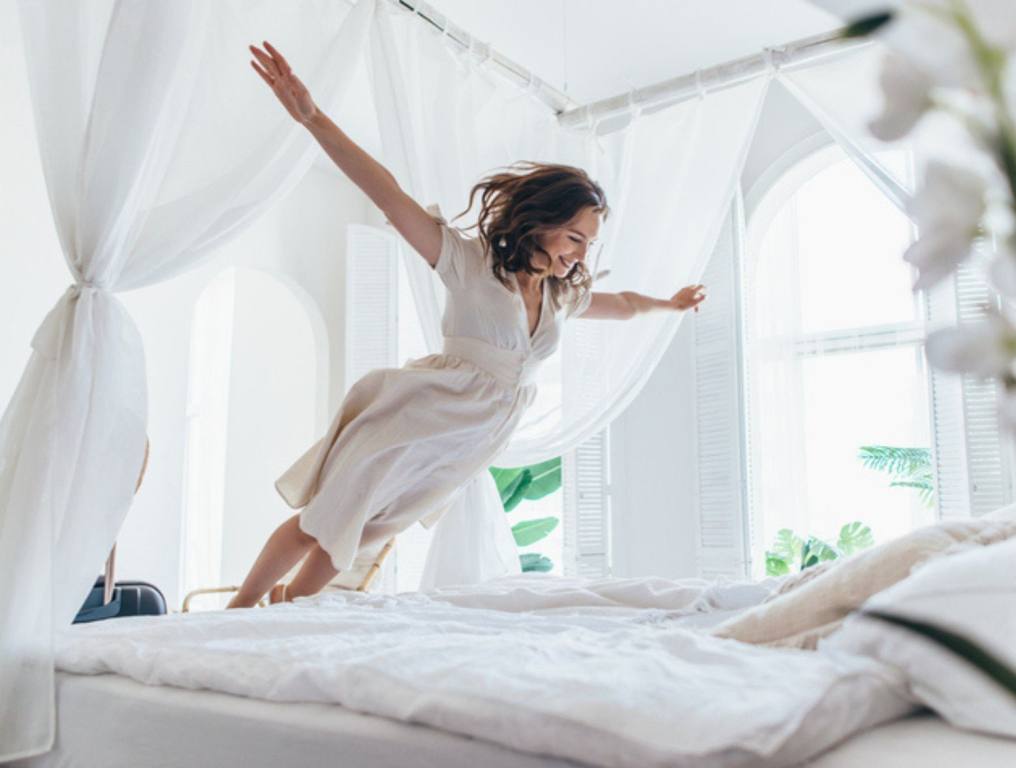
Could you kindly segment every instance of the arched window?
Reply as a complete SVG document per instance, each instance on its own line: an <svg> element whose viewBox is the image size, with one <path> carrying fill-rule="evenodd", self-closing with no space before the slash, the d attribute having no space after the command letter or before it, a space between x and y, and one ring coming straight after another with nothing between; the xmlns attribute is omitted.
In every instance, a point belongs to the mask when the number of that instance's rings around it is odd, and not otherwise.
<svg viewBox="0 0 1016 768"><path fill-rule="evenodd" d="M240 583L274 528L292 512L272 487L277 476L320 435L327 387L327 333L316 306L300 287L281 277L260 270L229 268L212 281L198 299L192 316L183 509L183 594L193 589Z"/></svg>
<svg viewBox="0 0 1016 768"><path fill-rule="evenodd" d="M857 520L870 527L876 541L885 541L934 520L931 417L929 410L929 378L923 353L924 321L921 298L912 293L913 270L900 257L915 236L911 223L836 146L827 146L794 163L773 183L751 212L743 257L743 344L748 506L752 531L752 559L756 576L764 572L766 556L783 528L806 540L810 535L835 545L844 526ZM879 158L900 177L907 177L908 155L900 151Z"/></svg>

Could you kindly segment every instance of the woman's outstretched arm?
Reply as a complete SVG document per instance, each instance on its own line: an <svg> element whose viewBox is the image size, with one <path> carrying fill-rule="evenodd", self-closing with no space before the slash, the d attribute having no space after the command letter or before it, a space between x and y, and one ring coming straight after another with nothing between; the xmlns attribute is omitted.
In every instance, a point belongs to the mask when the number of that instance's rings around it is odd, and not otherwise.
<svg viewBox="0 0 1016 768"><path fill-rule="evenodd" d="M670 311L684 311L691 309L698 313L698 306L705 298L704 285L691 285L681 289L669 299L660 299L629 291L615 293L593 292L590 304L576 319L607 319L626 320L640 314L659 310Z"/></svg>
<svg viewBox="0 0 1016 768"><path fill-rule="evenodd" d="M411 246L433 267L437 262L442 240L439 224L419 204L403 191L389 171L355 143L322 112L318 109L307 89L292 71L287 60L265 40L263 50L251 45L250 50L257 61L251 64L293 118L305 126L340 169L373 201Z"/></svg>

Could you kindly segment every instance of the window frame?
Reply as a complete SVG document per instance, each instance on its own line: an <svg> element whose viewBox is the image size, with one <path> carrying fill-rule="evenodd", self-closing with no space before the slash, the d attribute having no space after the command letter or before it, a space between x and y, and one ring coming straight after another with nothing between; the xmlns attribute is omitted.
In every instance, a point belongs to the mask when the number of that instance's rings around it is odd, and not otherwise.
<svg viewBox="0 0 1016 768"><path fill-rule="evenodd" d="M792 145L764 170L745 197L745 237L736 255L740 283L743 287L737 310L740 314L742 330L737 351L743 373L740 425L743 455L747 457L743 482L751 567L755 566L766 543L760 540L761 520L753 488L751 452L751 373L747 347L752 335L747 325L752 299L746 276L752 259L757 257L763 240L781 209L810 179L839 162L857 163L831 136L821 130ZM914 320L861 326L845 326L830 330L802 334L793 344L794 354L802 359L843 353L910 348L920 355L928 329L926 296L923 291L913 295ZM927 416L931 445L935 444L936 425L932 405L932 374L928 369L925 384L929 399ZM912 240L917 238L916 227L910 222ZM786 190L781 194L774 194L781 186ZM913 163L912 155L909 159L911 174ZM936 503L935 517L940 517ZM875 189L885 196L876 184Z"/></svg>

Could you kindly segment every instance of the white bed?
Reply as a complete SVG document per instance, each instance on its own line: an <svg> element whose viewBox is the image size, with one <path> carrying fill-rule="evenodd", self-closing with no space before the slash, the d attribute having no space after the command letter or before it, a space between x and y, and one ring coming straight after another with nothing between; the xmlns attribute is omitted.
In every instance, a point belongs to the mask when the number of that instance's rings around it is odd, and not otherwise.
<svg viewBox="0 0 1016 768"><path fill-rule="evenodd" d="M1016 743L964 733L931 718L899 718L914 711L899 672L873 660L849 655L763 649L690 631L737 612L768 595L768 585L720 585L652 579L587 581L525 576L437 594L396 596L332 595L264 609L112 621L72 628L58 650L58 740L52 753L15 764L19 768L212 765L251 768L270 765L417 766L695 766L787 766L815 756L814 765L951 766L960 758L975 766L1016 765Z"/></svg>
<svg viewBox="0 0 1016 768"><path fill-rule="evenodd" d="M298 768L337 765L347 768L474 768L555 768L582 765L571 761L516 751L502 746L429 727L358 713L337 705L269 702L214 692L145 685L117 675L92 676L57 673L58 738L55 750L43 757L12 763L11 768L194 768L199 765L220 768ZM960 764L976 768L1012 768L1016 763L1016 743L954 729L932 715L917 715L880 726L853 737L808 764L817 768L877 767L882 768L953 768Z"/></svg>

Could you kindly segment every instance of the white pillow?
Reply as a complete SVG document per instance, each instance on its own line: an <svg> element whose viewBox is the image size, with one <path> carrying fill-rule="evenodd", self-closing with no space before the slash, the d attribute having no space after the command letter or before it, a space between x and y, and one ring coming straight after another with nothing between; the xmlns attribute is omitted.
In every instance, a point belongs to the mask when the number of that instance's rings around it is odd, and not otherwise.
<svg viewBox="0 0 1016 768"><path fill-rule="evenodd" d="M869 599L863 608L874 609L938 625L975 642L1016 671L1016 539L989 546L966 550L931 561L906 579ZM819 650L831 648L870 656L904 670L914 697L958 727L1016 738L1016 697L962 658L916 634L880 621L854 615L835 633L819 644Z"/></svg>

